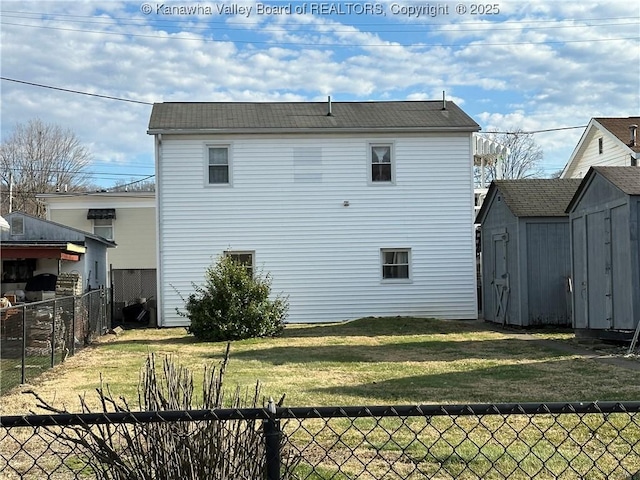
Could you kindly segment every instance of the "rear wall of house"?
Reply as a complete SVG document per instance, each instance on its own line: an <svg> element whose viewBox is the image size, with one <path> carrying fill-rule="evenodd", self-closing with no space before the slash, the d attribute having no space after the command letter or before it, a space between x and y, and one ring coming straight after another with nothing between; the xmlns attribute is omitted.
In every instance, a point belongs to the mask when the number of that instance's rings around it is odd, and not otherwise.
<svg viewBox="0 0 640 480"><path fill-rule="evenodd" d="M119 247L108 249L108 262L113 265L113 269L127 269L156 268L156 228L155 209L146 207L128 207L124 208L114 204L116 211L116 218L113 223L114 240ZM88 232L93 233L93 221L86 218L88 209L85 205L83 208L50 208L49 213L50 220ZM106 208L103 204L101 206L95 208Z"/></svg>
<svg viewBox="0 0 640 480"><path fill-rule="evenodd" d="M175 312L184 305L181 299L193 291L191 282L202 283L205 270L224 251L255 251L255 269L272 275L272 292L289 296L291 322L319 322L347 320L364 316L412 315L468 319L477 318L473 214L473 190L469 133L421 136L335 136L331 138L310 136L213 138L202 136L163 136L158 171L161 275L159 288L162 298L159 321L166 326L189 324ZM370 142L392 142L395 153L395 184L370 184L367 154ZM207 144L219 143L230 147L232 185L207 185ZM380 249L410 249L411 278L407 281L383 281ZM297 162L305 154L314 161Z"/></svg>

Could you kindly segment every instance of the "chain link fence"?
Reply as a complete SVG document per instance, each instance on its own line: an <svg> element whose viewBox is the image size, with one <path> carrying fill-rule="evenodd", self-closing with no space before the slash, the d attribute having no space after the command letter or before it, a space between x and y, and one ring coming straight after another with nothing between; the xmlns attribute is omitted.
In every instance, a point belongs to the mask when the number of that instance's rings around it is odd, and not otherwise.
<svg viewBox="0 0 640 480"><path fill-rule="evenodd" d="M640 402L439 405L370 407L278 408L272 403L266 408L200 410L156 412L131 412L14 416L1 418L0 443L0 469L4 478L73 479L231 479L424 479L640 479ZM249 442L228 441L248 433Z"/></svg>
<svg viewBox="0 0 640 480"><path fill-rule="evenodd" d="M0 395L20 384L29 382L46 370L60 363L78 350L90 344L94 338L104 334L110 327L109 292L102 289L75 296L62 297L46 301L22 304L0 309Z"/></svg>

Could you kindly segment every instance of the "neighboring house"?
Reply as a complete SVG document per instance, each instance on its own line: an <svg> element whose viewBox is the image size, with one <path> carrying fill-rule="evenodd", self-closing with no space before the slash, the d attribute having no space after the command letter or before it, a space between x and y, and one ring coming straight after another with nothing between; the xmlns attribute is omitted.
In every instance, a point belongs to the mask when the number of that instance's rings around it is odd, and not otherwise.
<svg viewBox="0 0 640 480"><path fill-rule="evenodd" d="M638 141L638 126L640 122L640 117L618 117L616 118L592 118L561 174L561 178L583 178L591 166L636 166L640 165L638 160L640 156L640 145Z"/></svg>
<svg viewBox="0 0 640 480"><path fill-rule="evenodd" d="M571 303L569 291L569 280L571 269L569 219L565 209L580 184L580 179L516 179L493 181L476 221L481 224L482 292L483 315L485 320L499 323L524 327L544 325L571 325Z"/></svg>
<svg viewBox="0 0 640 480"><path fill-rule="evenodd" d="M115 243L90 233L18 212L14 212L5 216L11 228L1 231L1 246L2 282L1 287L2 293L24 289L28 280L38 274L53 274L57 276L63 273L78 274L84 290L95 289L108 286L107 265L107 249L115 247Z"/></svg>
<svg viewBox="0 0 640 480"><path fill-rule="evenodd" d="M640 167L591 167L567 208L571 223L573 270L573 295L574 311L573 324L577 334L589 334L604 337L613 332L634 330L640 322Z"/></svg>
<svg viewBox="0 0 640 480"><path fill-rule="evenodd" d="M46 204L47 219L75 228L88 231L117 243L119 247L109 252L110 277L113 284L114 321L122 320L122 307L137 302L138 298L155 299L157 295L156 289L157 267L156 252L156 219L155 192L101 192L86 193L63 193L41 194L37 197Z"/></svg>
<svg viewBox="0 0 640 480"><path fill-rule="evenodd" d="M318 322L339 321L365 316L409 315L465 319L477 318L474 238L473 231L473 135L480 127L454 103L439 101L373 102L328 102L301 103L155 103L147 132L155 137L158 210L160 326L188 325L188 320L175 312L184 306L183 299L204 281L205 270L220 255L231 255L272 276L272 293L288 295L290 306L288 322Z"/></svg>

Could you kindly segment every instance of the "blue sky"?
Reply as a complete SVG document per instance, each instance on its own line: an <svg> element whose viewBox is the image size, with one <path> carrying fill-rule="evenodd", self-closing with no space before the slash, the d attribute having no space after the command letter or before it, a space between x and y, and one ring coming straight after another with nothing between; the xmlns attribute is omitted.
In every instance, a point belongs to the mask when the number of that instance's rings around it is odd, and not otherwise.
<svg viewBox="0 0 640 480"><path fill-rule="evenodd" d="M586 125L593 116L637 116L640 112L640 3L625 0L607 1L508 0L494 3L389 1L369 2L301 2L209 1L135 2L101 1L70 2L66 1L1 2L1 72L5 78L148 103L167 101L292 101L325 100L328 94L335 101L441 99L443 91L481 125L483 131L548 130ZM94 182L103 186L153 174L153 143L146 133L151 105L125 102L54 90L3 80L1 84L1 127L3 139L18 122L36 118L72 129L93 154ZM534 138L544 150L544 170L549 175L564 166L584 129L575 129L536 133Z"/></svg>

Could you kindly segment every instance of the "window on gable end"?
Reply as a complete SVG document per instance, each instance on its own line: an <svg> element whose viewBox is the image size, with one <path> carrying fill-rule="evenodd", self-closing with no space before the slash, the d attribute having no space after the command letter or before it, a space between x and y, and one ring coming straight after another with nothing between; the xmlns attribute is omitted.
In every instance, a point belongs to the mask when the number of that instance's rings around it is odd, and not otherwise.
<svg viewBox="0 0 640 480"><path fill-rule="evenodd" d="M599 154L603 154L603 139L602 137L598 139L598 152Z"/></svg>

